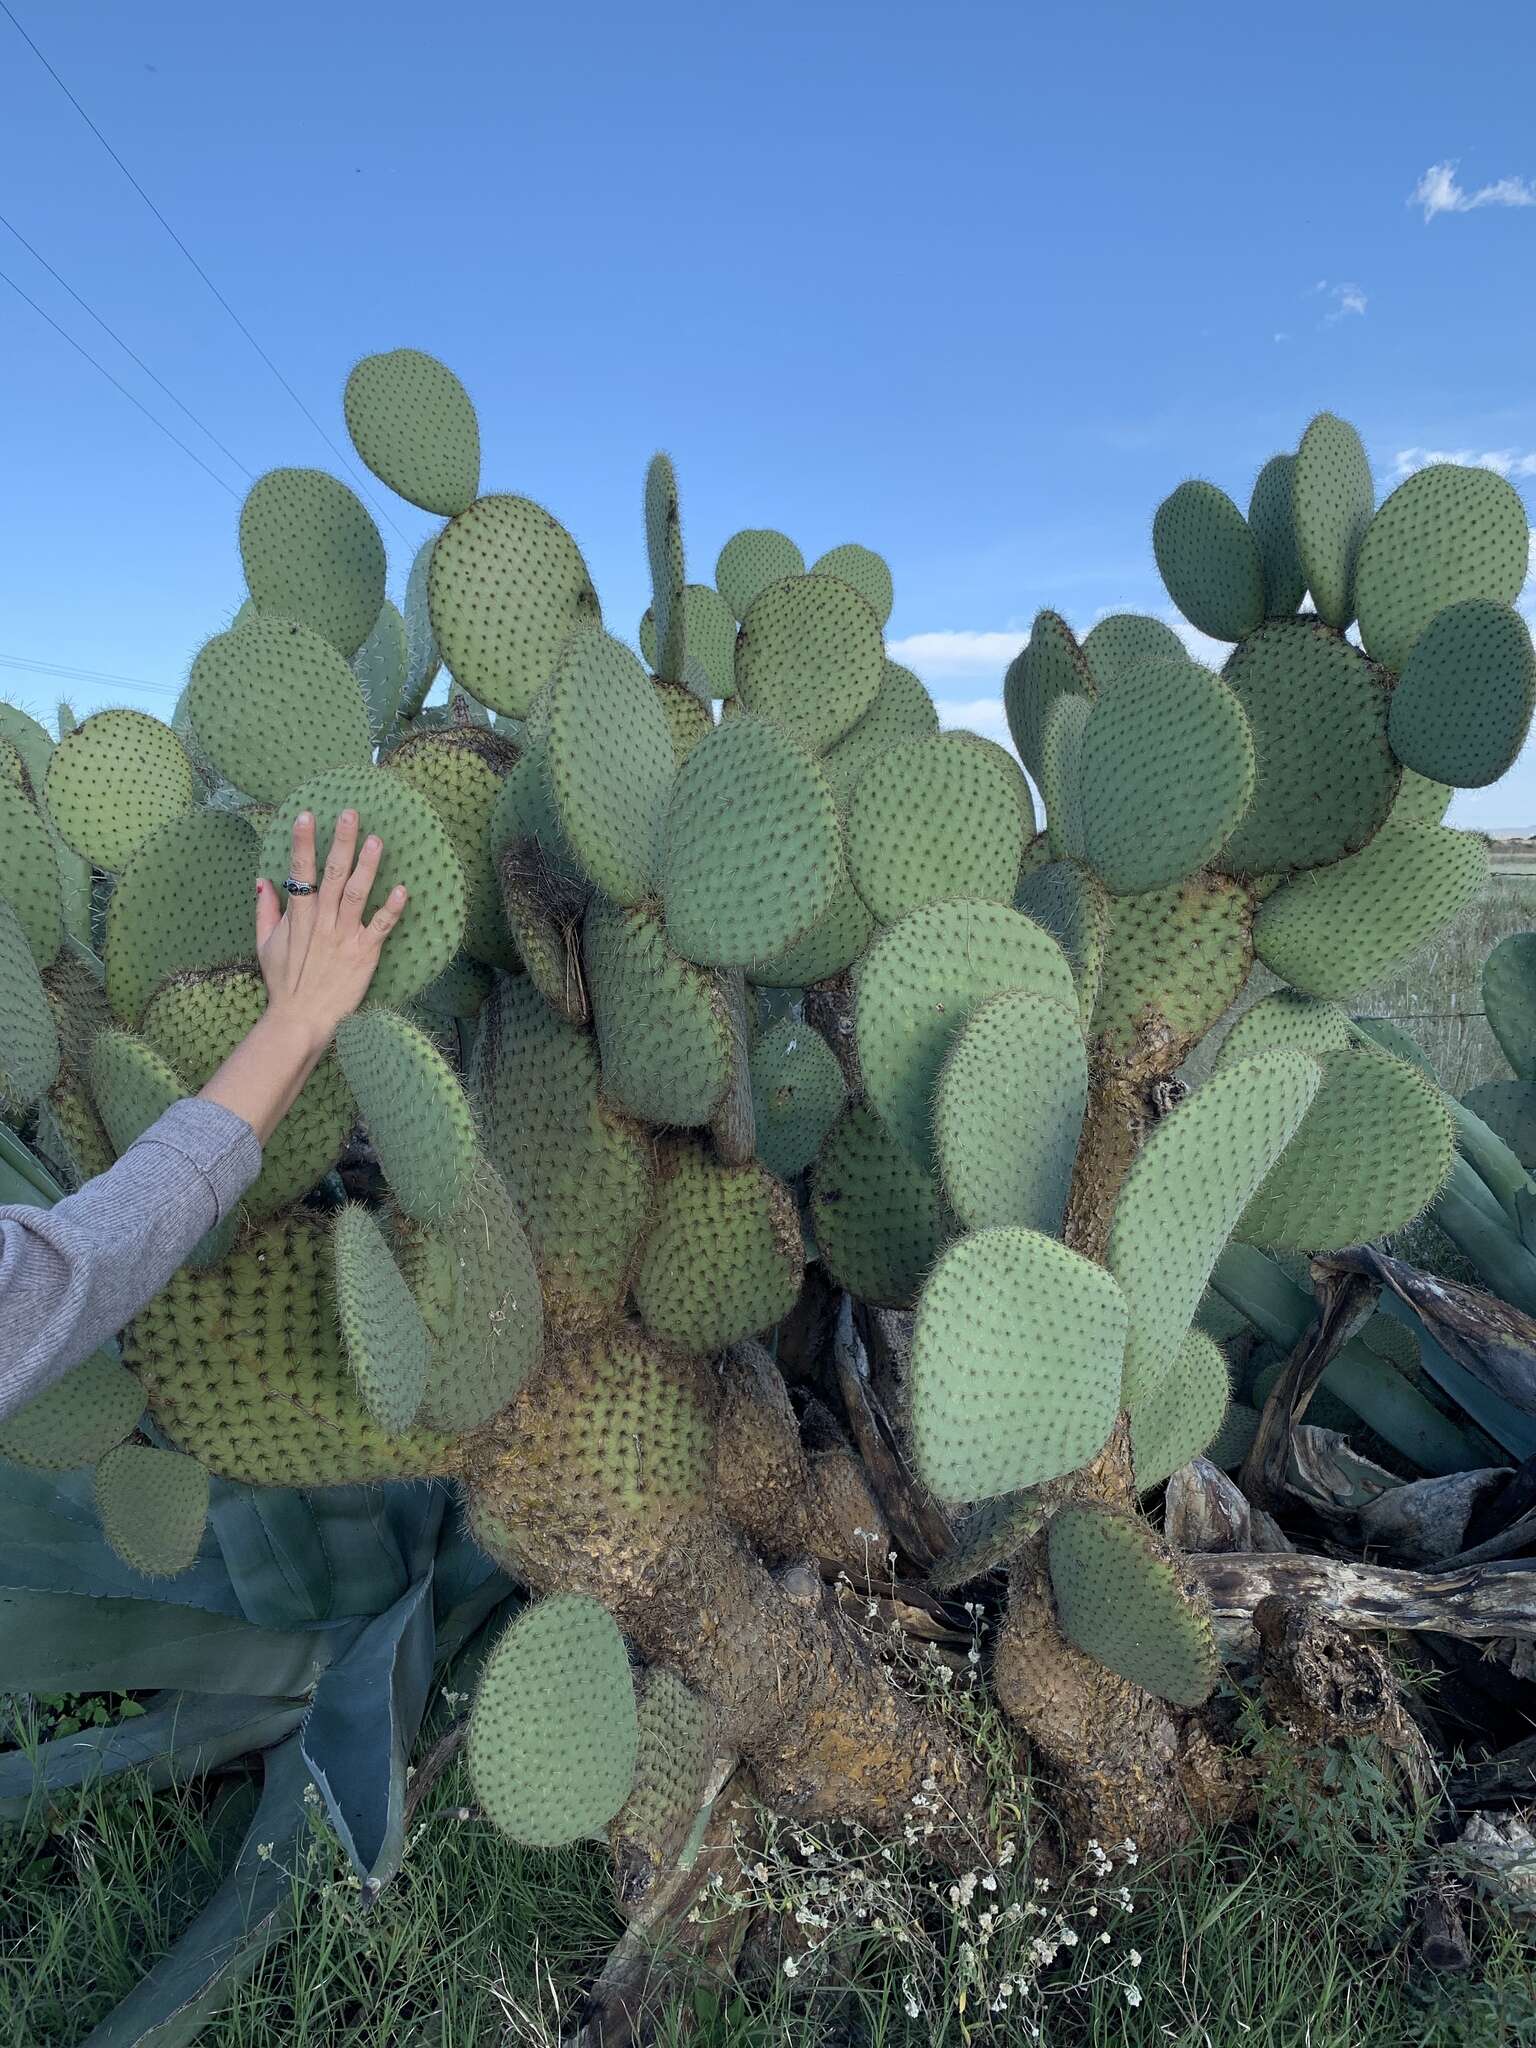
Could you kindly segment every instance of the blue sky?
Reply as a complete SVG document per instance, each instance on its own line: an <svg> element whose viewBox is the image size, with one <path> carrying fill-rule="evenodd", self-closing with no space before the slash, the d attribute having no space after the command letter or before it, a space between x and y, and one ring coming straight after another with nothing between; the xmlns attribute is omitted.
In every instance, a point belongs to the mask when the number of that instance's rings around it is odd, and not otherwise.
<svg viewBox="0 0 1536 2048"><path fill-rule="evenodd" d="M645 459L663 445L676 460L695 575L741 524L782 525L808 553L856 538L889 557L898 594L889 637L957 718L996 732L1001 671L1039 605L1052 604L1082 629L1107 608L1162 608L1148 537L1154 505L1185 474L1209 475L1244 502L1254 473L1326 406L1360 426L1383 490L1428 451L1497 462L1536 508L1536 138L1528 95L1536 22L1529 0L1292 5L1283 19L1212 0L1042 6L785 0L772 11L685 3L407 6L399 0L269 0L257 11L169 0L6 0L328 435L345 450L340 388L358 354L411 343L452 363L481 411L485 486L529 493L557 511L586 550L612 629L628 636L646 599L639 499ZM156 690L0 665L0 690L35 710L128 701L167 713L191 657L242 596L234 526L246 475L284 462L346 469L239 331L0 12L0 211L230 451L225 456L2 226L0 268L141 399L228 487L199 469L8 287L0 283L0 656L149 682ZM1497 788L1459 798L1454 817L1484 827L1536 826L1536 747ZM428 520L370 481L399 588Z"/></svg>

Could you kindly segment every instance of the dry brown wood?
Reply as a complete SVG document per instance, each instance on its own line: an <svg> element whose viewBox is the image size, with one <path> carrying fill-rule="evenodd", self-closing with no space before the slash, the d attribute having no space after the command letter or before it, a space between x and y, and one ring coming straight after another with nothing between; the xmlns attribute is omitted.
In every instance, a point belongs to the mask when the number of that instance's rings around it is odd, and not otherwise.
<svg viewBox="0 0 1536 2048"><path fill-rule="evenodd" d="M953 1544L953 1531L946 1517L909 1467L893 1428L872 1388L868 1357L854 1317L851 1298L844 1293L839 1309L831 1354L847 1420L868 1480L900 1552L925 1571Z"/></svg>
<svg viewBox="0 0 1536 2048"><path fill-rule="evenodd" d="M1448 1354L1511 1405L1536 1416L1536 1319L1491 1294L1440 1278L1366 1246L1314 1261L1314 1271L1369 1277L1390 1287L1415 1313Z"/></svg>
<svg viewBox="0 0 1536 2048"><path fill-rule="evenodd" d="M1253 1613L1260 1601L1273 1595L1299 1600L1346 1628L1358 1630L1398 1629L1435 1631L1467 1639L1536 1636L1536 1562L1489 1563L1434 1573L1420 1573L1296 1553L1280 1555L1253 1553L1192 1555L1180 1561L1186 1577L1199 1585L1209 1599L1219 1640L1226 1654L1248 1653L1254 1644Z"/></svg>

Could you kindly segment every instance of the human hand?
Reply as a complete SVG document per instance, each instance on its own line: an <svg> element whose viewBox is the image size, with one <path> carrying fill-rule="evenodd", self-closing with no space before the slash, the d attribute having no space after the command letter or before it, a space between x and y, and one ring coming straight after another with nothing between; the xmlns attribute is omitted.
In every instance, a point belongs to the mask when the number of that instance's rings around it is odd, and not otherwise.
<svg viewBox="0 0 1536 2048"><path fill-rule="evenodd" d="M267 1023L296 1042L311 1059L320 1057L341 1021L361 1004L376 970L385 940L398 923L408 898L404 886L396 886L369 921L363 917L383 851L381 840L370 834L357 851L358 816L348 809L338 817L324 873L314 894L292 894L284 905L280 892L264 878L258 882L256 929L258 960L268 993ZM293 827L290 878L302 884L316 882L316 825L312 813L300 814Z"/></svg>

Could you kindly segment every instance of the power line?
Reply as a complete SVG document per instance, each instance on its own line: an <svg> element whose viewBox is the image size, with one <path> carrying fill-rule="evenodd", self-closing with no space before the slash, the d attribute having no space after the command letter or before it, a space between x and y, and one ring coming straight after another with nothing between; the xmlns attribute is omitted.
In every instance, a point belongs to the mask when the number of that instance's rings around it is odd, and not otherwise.
<svg viewBox="0 0 1536 2048"><path fill-rule="evenodd" d="M402 538L407 538L387 509L373 499L358 469L341 450L283 374L188 247L13 12L6 0L0 0L1 10L179 250L280 385L337 458L351 471L362 492Z"/></svg>
<svg viewBox="0 0 1536 2048"><path fill-rule="evenodd" d="M0 653L0 666L36 673L58 681L104 683L144 690L154 693L175 696L179 694L176 686L143 678L36 660L32 658Z"/></svg>
<svg viewBox="0 0 1536 2048"><path fill-rule="evenodd" d="M7 284L53 329L220 487L239 503L241 494L237 491L148 408L140 399L63 327L5 271L0 270L0 280Z"/></svg>
<svg viewBox="0 0 1536 2048"><path fill-rule="evenodd" d="M206 425L143 359L61 274L6 216L0 213L0 223L141 370L242 474L254 481L254 474Z"/></svg>

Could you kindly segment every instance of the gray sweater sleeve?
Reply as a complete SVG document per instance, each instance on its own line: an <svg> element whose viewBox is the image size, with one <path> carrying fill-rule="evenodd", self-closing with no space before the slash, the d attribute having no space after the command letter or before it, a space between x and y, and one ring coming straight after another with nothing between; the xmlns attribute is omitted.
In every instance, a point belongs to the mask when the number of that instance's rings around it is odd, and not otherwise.
<svg viewBox="0 0 1536 2048"><path fill-rule="evenodd" d="M253 1130L243 1119L217 1103L194 1098L175 1103L105 1172L50 1208L0 1205L0 1419L40 1393L117 1332L161 1289L200 1238L231 1211L260 1170L261 1148Z"/></svg>

